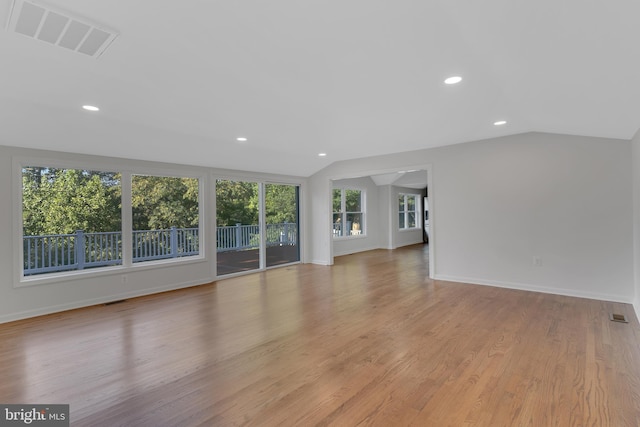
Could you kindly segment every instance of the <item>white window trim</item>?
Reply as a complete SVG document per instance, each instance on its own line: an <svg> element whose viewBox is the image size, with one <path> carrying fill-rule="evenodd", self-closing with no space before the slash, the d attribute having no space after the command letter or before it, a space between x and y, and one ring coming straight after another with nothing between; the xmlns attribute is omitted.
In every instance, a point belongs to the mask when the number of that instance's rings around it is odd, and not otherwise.
<svg viewBox="0 0 640 427"><path fill-rule="evenodd" d="M420 202L421 194L413 193L398 193L398 198L403 195L404 199L404 210L400 212L400 207L398 204L398 231L413 231L421 229L421 214L421 204ZM408 227L407 225L408 213L415 213L415 227ZM416 211L408 210L408 197L413 197L415 200L414 206ZM405 226L400 228L399 218L399 214L404 213L405 221Z"/></svg>
<svg viewBox="0 0 640 427"><path fill-rule="evenodd" d="M34 156L14 156L12 160L13 176L12 186L13 222L14 248L23 248L22 179L22 167L37 166L71 169L116 172L121 174L122 211L121 228L123 243L122 265L118 265L81 270L74 270L26 276L23 275L23 250L16 250L13 257L14 275L13 287L17 288L38 285L64 282L76 279L122 274L143 269L149 268L208 261L206 250L208 239L205 226L206 204L204 192L207 187L207 173L196 173L192 171L176 169L171 170L149 167L125 167L116 165L109 161L103 162L90 159L86 161ZM131 256L131 251L128 247L132 242L130 233L124 231L132 229L132 222L131 199L132 175L146 175L172 177L194 178L199 180L199 254L192 256L136 263L132 263Z"/></svg>
<svg viewBox="0 0 640 427"><path fill-rule="evenodd" d="M361 215L360 232L359 234L340 235L333 234L333 238L337 240L356 239L367 237L366 214L366 189L355 187L333 187L332 194L333 196L333 190L341 190L341 222L345 225L347 214L352 213L358 213ZM360 191L361 197L361 211L357 212L346 212L346 190L353 190ZM333 226L333 218L334 212L332 207L331 218L332 216L332 228Z"/></svg>

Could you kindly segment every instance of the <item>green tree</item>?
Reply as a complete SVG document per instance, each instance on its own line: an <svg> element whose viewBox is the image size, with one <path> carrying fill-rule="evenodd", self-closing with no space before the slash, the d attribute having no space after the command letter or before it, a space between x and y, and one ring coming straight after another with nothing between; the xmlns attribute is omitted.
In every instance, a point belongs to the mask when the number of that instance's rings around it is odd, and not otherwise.
<svg viewBox="0 0 640 427"><path fill-rule="evenodd" d="M198 201L199 187L199 180L195 178L163 177L157 176L135 175L132 179L132 206L133 230L148 230L167 229L173 227L186 228L199 226L199 205Z"/></svg>
<svg viewBox="0 0 640 427"><path fill-rule="evenodd" d="M258 184L253 182L222 180L217 180L216 185L216 202L217 226L232 226L238 223L245 225L259 224L259 207Z"/></svg>
<svg viewBox="0 0 640 427"><path fill-rule="evenodd" d="M297 223L297 187L292 185L267 184L265 187L265 211L267 224L292 223Z"/></svg>
<svg viewBox="0 0 640 427"><path fill-rule="evenodd" d="M121 229L120 176L116 173L97 172L84 170L32 167L23 169L23 234L28 235L59 234L69 234L79 230L90 232L118 231Z"/></svg>
<svg viewBox="0 0 640 427"><path fill-rule="evenodd" d="M333 203L333 213L337 213L342 211L342 190L340 189L334 189L333 192L332 205Z"/></svg>
<svg viewBox="0 0 640 427"><path fill-rule="evenodd" d="M361 194L362 194L361 190L354 190L347 189L345 192L345 212L358 212L362 210L362 199Z"/></svg>
<svg viewBox="0 0 640 427"><path fill-rule="evenodd" d="M23 188L23 226L25 235L70 234L78 230L89 232L121 231L121 178L120 173L74 169L63 169L40 167L25 167L22 172ZM166 229L173 227L184 228L197 226L199 222L199 180L194 178L167 177L134 175L132 179L132 206L133 228L137 230ZM259 185L254 182L218 180L216 184L217 222L219 226L231 226L237 224L259 224ZM265 187L265 213L268 223L295 223L297 219L297 186L268 184Z"/></svg>

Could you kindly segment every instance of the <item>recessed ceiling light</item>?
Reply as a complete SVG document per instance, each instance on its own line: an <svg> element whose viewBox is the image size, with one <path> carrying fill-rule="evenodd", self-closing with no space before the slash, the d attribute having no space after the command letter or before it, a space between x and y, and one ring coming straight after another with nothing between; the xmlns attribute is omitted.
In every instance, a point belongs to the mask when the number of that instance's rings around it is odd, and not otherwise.
<svg viewBox="0 0 640 427"><path fill-rule="evenodd" d="M462 79L462 77L458 76L453 76L444 80L444 83L450 85L459 83Z"/></svg>
<svg viewBox="0 0 640 427"><path fill-rule="evenodd" d="M319 153L318 156L321 157L326 157L327 155L327 153Z"/></svg>
<svg viewBox="0 0 640 427"><path fill-rule="evenodd" d="M238 137L235 139L239 142L246 142L247 140L247 138L245 137Z"/></svg>
<svg viewBox="0 0 640 427"><path fill-rule="evenodd" d="M93 112L96 112L100 110L98 107L90 105L84 105L82 108L85 110Z"/></svg>
<svg viewBox="0 0 640 427"><path fill-rule="evenodd" d="M494 125L497 126L505 125L507 122L503 120L498 121L494 122Z"/></svg>

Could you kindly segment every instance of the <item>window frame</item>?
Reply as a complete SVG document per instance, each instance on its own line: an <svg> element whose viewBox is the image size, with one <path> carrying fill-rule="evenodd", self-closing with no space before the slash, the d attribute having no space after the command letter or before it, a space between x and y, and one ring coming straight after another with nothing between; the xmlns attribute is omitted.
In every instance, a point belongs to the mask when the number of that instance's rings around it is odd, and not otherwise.
<svg viewBox="0 0 640 427"><path fill-rule="evenodd" d="M366 224L366 190L362 188L352 187L344 186L346 187L332 187L332 234L334 239L342 240L343 239L355 239L365 237L367 229ZM352 226L349 230L349 234L345 235L342 228L340 233L336 233L335 223L333 219L337 213L340 215L339 219L342 224L346 224L349 215L360 215L359 230L354 230ZM356 191L360 192L360 211L346 211L346 195L347 191ZM340 212L335 211L333 206L334 194L336 191L340 191L341 197ZM357 233L351 234L355 231L360 231Z"/></svg>
<svg viewBox="0 0 640 427"><path fill-rule="evenodd" d="M213 214L212 222L213 226L212 234L214 267L217 278L229 278L302 263L304 247L303 241L304 237L304 220L303 216L305 191L305 183L296 180L278 179L278 177L267 179L263 176L256 176L252 174L221 174L213 171L211 183ZM217 235L218 221L217 202L218 204L217 189L218 181L231 181L257 184L258 200L258 220L260 244L257 248L259 252L259 267L250 269L221 274L218 270L218 240ZM267 256L267 251L269 247L267 235L267 219L266 204L267 196L266 192L269 185L277 185L295 187L297 194L297 220L296 224L297 252L297 260L272 265L268 265Z"/></svg>
<svg viewBox="0 0 640 427"><path fill-rule="evenodd" d="M157 173L141 173L137 171L129 173L129 181L131 192L128 202L132 205L133 197L133 181L135 176L140 176L164 178L177 179L198 179L198 226L188 228L197 228L198 250L197 254L163 258L159 259L148 259L134 260L133 255L131 255L129 260L133 266L143 265L149 263L165 262L182 259L199 258L203 248L202 241L203 237L201 228L202 222L202 182L199 178L182 174L178 175L172 174L168 175L165 173L161 174ZM136 231L143 231L133 229L133 206L129 206L129 211L131 222L130 233L127 233L131 240L127 246L128 250L133 252L133 236Z"/></svg>
<svg viewBox="0 0 640 427"><path fill-rule="evenodd" d="M129 272L156 268L166 265L187 264L201 262L208 260L206 249L208 240L206 224L204 220L206 212L205 187L207 189L208 173L176 169L162 169L151 167L131 167L123 168L122 164L118 165L108 159L104 161L93 159L83 160L34 156L12 156L12 166L13 240L14 247L23 248L23 200L22 169L26 167L42 167L111 172L120 173L121 199L122 264L86 269L44 273L24 276L24 256L22 250L15 250L13 258L14 273L13 287L17 288L45 284L59 283L75 279L81 279L122 274ZM154 176L198 179L198 215L199 253L195 255L133 263L132 258L132 179L132 175L149 175Z"/></svg>
<svg viewBox="0 0 640 427"><path fill-rule="evenodd" d="M421 220L420 211L420 199L421 195L416 193L408 193L400 192L397 199L398 203L398 231L412 231L420 229ZM415 218L415 226L412 227L408 226L409 220L408 222L409 214L413 213ZM410 210L408 201L410 198L414 198L414 210ZM404 226L401 226L400 216L403 216L404 220ZM403 198L403 208L401 211L401 203L400 198Z"/></svg>

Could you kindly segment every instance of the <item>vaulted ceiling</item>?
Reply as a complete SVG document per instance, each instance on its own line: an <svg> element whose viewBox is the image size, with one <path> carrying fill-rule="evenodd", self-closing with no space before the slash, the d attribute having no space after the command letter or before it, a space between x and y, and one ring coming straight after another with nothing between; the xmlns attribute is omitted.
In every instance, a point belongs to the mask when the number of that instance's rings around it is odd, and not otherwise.
<svg viewBox="0 0 640 427"><path fill-rule="evenodd" d="M113 31L118 37L98 58L17 33L10 21L11 11L18 14L23 1L0 0L0 23L8 23L0 32L0 144L236 169L308 176L334 161L451 144L531 131L536 131L630 139L640 126L640 24L640 2L633 0L487 0L483 1L441 0L328 0L224 1L202 0L51 0L40 5ZM462 76L460 84L444 85L445 77ZM98 113L85 112L81 107L87 104L101 107ZM504 126L493 126L498 119L508 121Z"/></svg>

